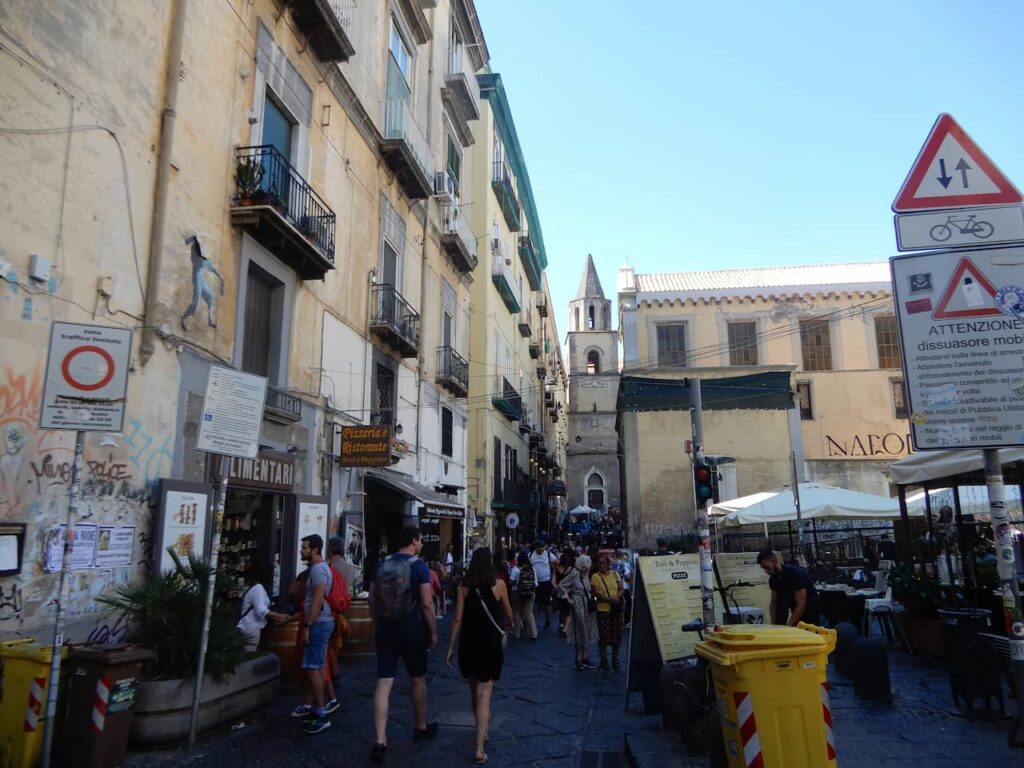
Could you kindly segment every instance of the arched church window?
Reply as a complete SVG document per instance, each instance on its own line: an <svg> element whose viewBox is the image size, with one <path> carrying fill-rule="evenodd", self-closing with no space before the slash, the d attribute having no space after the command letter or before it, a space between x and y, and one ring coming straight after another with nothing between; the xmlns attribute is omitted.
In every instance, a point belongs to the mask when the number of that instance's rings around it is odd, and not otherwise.
<svg viewBox="0 0 1024 768"><path fill-rule="evenodd" d="M599 352L595 350L591 350L587 356L587 374L595 374L600 373L600 356Z"/></svg>

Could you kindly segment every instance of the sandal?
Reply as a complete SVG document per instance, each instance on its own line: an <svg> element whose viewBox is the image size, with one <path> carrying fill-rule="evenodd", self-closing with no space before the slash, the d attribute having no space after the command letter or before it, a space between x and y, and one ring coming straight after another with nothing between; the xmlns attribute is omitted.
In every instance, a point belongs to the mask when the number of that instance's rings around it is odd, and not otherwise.
<svg viewBox="0 0 1024 768"><path fill-rule="evenodd" d="M488 759L487 753L477 753L474 757L473 762L478 765L482 765L486 763Z"/></svg>

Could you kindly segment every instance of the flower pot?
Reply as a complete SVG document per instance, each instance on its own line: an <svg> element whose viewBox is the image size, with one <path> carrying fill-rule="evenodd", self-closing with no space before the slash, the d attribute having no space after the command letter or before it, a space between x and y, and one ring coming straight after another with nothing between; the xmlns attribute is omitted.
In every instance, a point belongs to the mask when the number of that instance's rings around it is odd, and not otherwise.
<svg viewBox="0 0 1024 768"><path fill-rule="evenodd" d="M218 684L208 677L204 678L199 714L198 733L202 735L237 721L262 708L278 694L280 662L274 654L262 654L241 663L229 679ZM193 680L189 679L143 681L138 684L135 695L134 713L129 741L133 749L182 744L187 739L193 692Z"/></svg>

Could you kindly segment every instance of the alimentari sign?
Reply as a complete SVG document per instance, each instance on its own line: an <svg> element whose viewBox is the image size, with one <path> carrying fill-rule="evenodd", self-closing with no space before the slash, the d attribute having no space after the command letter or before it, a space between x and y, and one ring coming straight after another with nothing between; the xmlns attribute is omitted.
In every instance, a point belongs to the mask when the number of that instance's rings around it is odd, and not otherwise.
<svg viewBox="0 0 1024 768"><path fill-rule="evenodd" d="M229 471L228 483L236 487L245 487L292 492L294 483L295 466L293 457L265 453L261 453L254 459L232 457L228 459ZM220 462L214 460L211 464L211 482L218 482L217 472Z"/></svg>
<svg viewBox="0 0 1024 768"><path fill-rule="evenodd" d="M869 458L908 455L911 451L910 433L903 434L892 432L881 434L855 434L851 436L844 436L824 435L826 453L829 458Z"/></svg>

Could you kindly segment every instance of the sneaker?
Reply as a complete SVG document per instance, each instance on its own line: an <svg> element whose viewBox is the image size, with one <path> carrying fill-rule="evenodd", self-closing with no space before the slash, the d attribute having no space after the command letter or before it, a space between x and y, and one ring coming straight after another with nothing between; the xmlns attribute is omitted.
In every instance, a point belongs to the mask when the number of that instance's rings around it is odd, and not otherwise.
<svg viewBox="0 0 1024 768"><path fill-rule="evenodd" d="M426 740L434 737L438 733L439 725L436 721L428 723L424 729L415 729L414 731L413 740L417 742Z"/></svg>
<svg viewBox="0 0 1024 768"><path fill-rule="evenodd" d="M311 705L305 704L301 704L289 713L291 718L305 718L311 716L313 712Z"/></svg>
<svg viewBox="0 0 1024 768"><path fill-rule="evenodd" d="M325 731L331 727L331 721L326 716L322 717L315 717L309 720L304 733L312 735Z"/></svg>
<svg viewBox="0 0 1024 768"><path fill-rule="evenodd" d="M377 762L381 761L384 759L386 752L386 745L379 743L375 743L369 754L370 759Z"/></svg>
<svg viewBox="0 0 1024 768"><path fill-rule="evenodd" d="M325 702L324 709L326 715L331 714L340 708L340 701L336 698Z"/></svg>
<svg viewBox="0 0 1024 768"><path fill-rule="evenodd" d="M595 670L598 668L587 660L578 664L578 670Z"/></svg>

